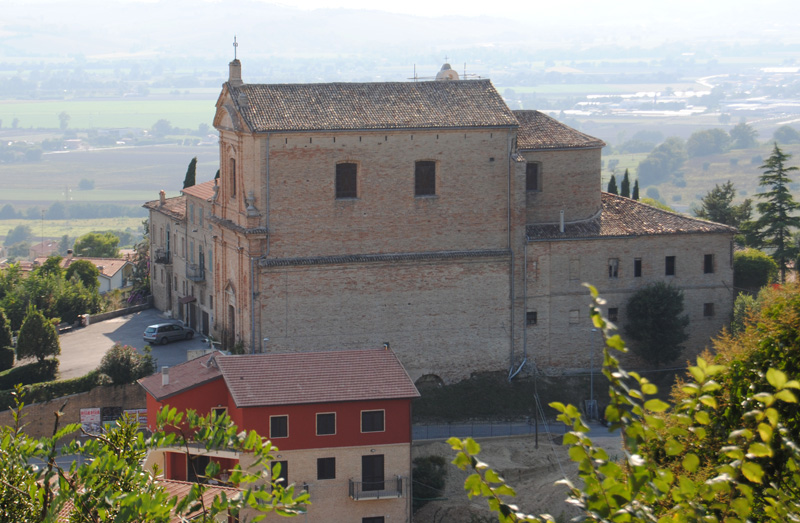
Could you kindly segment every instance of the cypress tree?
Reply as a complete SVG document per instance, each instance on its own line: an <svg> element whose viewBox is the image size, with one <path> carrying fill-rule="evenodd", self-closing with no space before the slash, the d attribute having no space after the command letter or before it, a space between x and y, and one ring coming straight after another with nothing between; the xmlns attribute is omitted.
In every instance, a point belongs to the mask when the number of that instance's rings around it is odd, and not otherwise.
<svg viewBox="0 0 800 523"><path fill-rule="evenodd" d="M627 168L626 168L623 179L621 183L620 190L620 195L627 198L630 198L630 187L629 172Z"/></svg>
<svg viewBox="0 0 800 523"><path fill-rule="evenodd" d="M633 192L632 195L632 199L637 200L639 200L639 188L638 179L637 179L634 184Z"/></svg>
<svg viewBox="0 0 800 523"><path fill-rule="evenodd" d="M219 168L216 172L214 179L215 179L215 180L220 178L220 170Z"/></svg>
<svg viewBox="0 0 800 523"><path fill-rule="evenodd" d="M188 187L194 186L196 183L196 171L197 157L194 157L190 162L186 174L183 185L184 189Z"/></svg>
<svg viewBox="0 0 800 523"><path fill-rule="evenodd" d="M617 195L618 194L618 188L616 182L615 175L614 177L613 173L608 184L607 191L609 193Z"/></svg>

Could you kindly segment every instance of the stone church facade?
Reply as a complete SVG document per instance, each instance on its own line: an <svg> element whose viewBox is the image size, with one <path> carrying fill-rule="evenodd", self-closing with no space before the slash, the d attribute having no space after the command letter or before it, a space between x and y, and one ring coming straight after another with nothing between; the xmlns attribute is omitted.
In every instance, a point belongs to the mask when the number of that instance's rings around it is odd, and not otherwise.
<svg viewBox="0 0 800 523"><path fill-rule="evenodd" d="M206 207L212 256L205 284L212 299L211 332L229 346L239 342L253 352L313 351L390 345L415 381L426 374L451 383L478 371L570 371L588 368L591 346L600 342L588 319L588 292L580 283L592 282L608 300L608 311L624 324L624 302L640 286L663 279L683 289L691 322L687 356L700 351L727 320L732 304L732 228L667 212L601 191L600 169L602 141L576 131L537 111L511 111L488 80L459 80L455 71L428 82L301 84L249 84L242 82L240 61L234 60L218 101L214 125L220 133L220 179L179 198L196 199ZM158 215L158 201L147 204Z"/></svg>

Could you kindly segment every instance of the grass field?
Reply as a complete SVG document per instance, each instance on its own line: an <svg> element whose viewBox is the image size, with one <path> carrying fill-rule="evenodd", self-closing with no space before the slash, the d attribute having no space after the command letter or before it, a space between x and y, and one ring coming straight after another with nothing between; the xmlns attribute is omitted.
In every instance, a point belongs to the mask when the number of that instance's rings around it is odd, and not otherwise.
<svg viewBox="0 0 800 523"><path fill-rule="evenodd" d="M34 235L30 243L38 243L42 236L47 239L57 239L66 234L71 238L75 238L87 233L95 231L114 230L120 230L138 234L142 229L143 218L109 218L107 219L77 220L23 220L0 220L0 235L4 240L10 230L22 224L31 227Z"/></svg>
<svg viewBox="0 0 800 523"><path fill-rule="evenodd" d="M97 99L85 100L52 100L34 101L0 100L0 119L6 128L10 127L14 119L18 119L18 128L59 128L59 114L65 112L70 116L69 128L76 129L99 128L126 128L130 127L150 129L159 119L166 119L175 127L195 129L202 123L211 125L215 110L217 94L209 94L207 99L183 99L176 95L175 99L121 98L110 100Z"/></svg>

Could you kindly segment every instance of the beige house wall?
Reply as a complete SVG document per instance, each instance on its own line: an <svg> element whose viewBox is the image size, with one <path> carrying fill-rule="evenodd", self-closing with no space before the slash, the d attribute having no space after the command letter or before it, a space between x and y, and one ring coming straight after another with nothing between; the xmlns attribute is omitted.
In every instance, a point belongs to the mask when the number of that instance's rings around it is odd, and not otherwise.
<svg viewBox="0 0 800 523"><path fill-rule="evenodd" d="M155 252L160 249L167 249L166 240L168 227L171 233L176 229L176 219L154 210L150 210L151 260L151 267L150 276L154 307L162 311L172 311L172 289L173 263L165 264L155 262ZM174 241L173 235L170 241Z"/></svg>
<svg viewBox="0 0 800 523"><path fill-rule="evenodd" d="M683 355L674 363L679 365L694 357L709 345L709 339L728 323L733 301L732 239L729 234L686 234L649 236L596 240L531 242L528 246L527 281L527 311L537 311L537 325L526 327L528 353L540 368L567 371L585 369L591 366L590 354L595 350L595 368L601 363L599 352L602 343L597 332L593 332L589 314L590 295L582 282L592 283L607 302L603 311L606 315L609 308L618 308L619 314L618 325L622 328L625 323L625 309L628 299L641 287L657 281L664 281L684 291L684 310L691 320L688 329L690 336ZM676 276L665 276L665 256L676 256ZM714 254L714 273L704 274L704 254ZM619 259L618 278L609 278L609 259ZM634 261L637 257L642 259L642 277L634 277ZM704 317L704 303L714 303L715 316ZM628 357L626 364L641 366L644 362Z"/></svg>

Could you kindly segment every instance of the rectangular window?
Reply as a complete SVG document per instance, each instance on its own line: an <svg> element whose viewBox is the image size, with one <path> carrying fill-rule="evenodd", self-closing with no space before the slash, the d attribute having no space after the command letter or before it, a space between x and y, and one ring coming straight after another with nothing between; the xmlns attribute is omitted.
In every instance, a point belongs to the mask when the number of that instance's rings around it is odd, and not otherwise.
<svg viewBox="0 0 800 523"><path fill-rule="evenodd" d="M320 480L335 479L336 476L335 471L335 458L331 457L327 458L317 458L317 479Z"/></svg>
<svg viewBox="0 0 800 523"><path fill-rule="evenodd" d="M361 411L361 433L370 432L384 432L384 410L376 410L374 411Z"/></svg>
<svg viewBox="0 0 800 523"><path fill-rule="evenodd" d="M608 277L614 279L618 278L619 266L619 259L615 258L608 259Z"/></svg>
<svg viewBox="0 0 800 523"><path fill-rule="evenodd" d="M193 224L195 223L195 221L194 204L191 204L189 205L190 223Z"/></svg>
<svg viewBox="0 0 800 523"><path fill-rule="evenodd" d="M366 455L362 457L362 490L367 491L384 490L384 455Z"/></svg>
<svg viewBox="0 0 800 523"><path fill-rule="evenodd" d="M227 407L212 407L211 412L215 417L219 418L227 414Z"/></svg>
<svg viewBox="0 0 800 523"><path fill-rule="evenodd" d="M641 277L642 275L642 262L641 258L635 258L634 261L634 277Z"/></svg>
<svg viewBox="0 0 800 523"><path fill-rule="evenodd" d="M385 520L383 516L378 516L376 517L366 517L362 518L362 523L385 523Z"/></svg>
<svg viewBox="0 0 800 523"><path fill-rule="evenodd" d="M614 322L618 321L618 308L614 307L616 308L609 308L608 311L608 320Z"/></svg>
<svg viewBox="0 0 800 523"><path fill-rule="evenodd" d="M190 263L194 263L195 259L194 252L195 252L194 245L194 241L192 240L189 245L190 253L189 251L190 257L189 255L190 261Z"/></svg>
<svg viewBox="0 0 800 523"><path fill-rule="evenodd" d="M340 163L336 165L335 190L335 199L357 198L357 165L354 163Z"/></svg>
<svg viewBox="0 0 800 523"><path fill-rule="evenodd" d="M316 435L332 435L336 434L336 417L335 413L318 413L316 416Z"/></svg>
<svg viewBox="0 0 800 523"><path fill-rule="evenodd" d="M231 199L236 197L236 160L232 158L229 161L229 190Z"/></svg>
<svg viewBox="0 0 800 523"><path fill-rule="evenodd" d="M526 314L526 324L530 326L535 325L538 323L537 311L528 311Z"/></svg>
<svg viewBox="0 0 800 523"><path fill-rule="evenodd" d="M538 163L526 163L526 192L536 192L541 191L539 165Z"/></svg>
<svg viewBox="0 0 800 523"><path fill-rule="evenodd" d="M280 483L282 487L287 487L289 484L288 477L289 469L287 461L271 461L271 473L275 479L275 483ZM279 473L275 471L278 467L280 467ZM277 474L277 478L275 475Z"/></svg>
<svg viewBox="0 0 800 523"><path fill-rule="evenodd" d="M580 322L580 311L578 310L570 310L569 317L569 323L574 324L576 324Z"/></svg>
<svg viewBox="0 0 800 523"><path fill-rule="evenodd" d="M209 295L209 308L213 310L213 295Z"/></svg>
<svg viewBox="0 0 800 523"><path fill-rule="evenodd" d="M270 416L270 438L284 438L288 437L288 416L284 415L285 416Z"/></svg>
<svg viewBox="0 0 800 523"><path fill-rule="evenodd" d="M706 317L713 317L714 315L714 303L704 303L703 308L703 316Z"/></svg>
<svg viewBox="0 0 800 523"><path fill-rule="evenodd" d="M704 273L707 274L714 273L714 258L713 254L704 254Z"/></svg>
<svg viewBox="0 0 800 523"><path fill-rule="evenodd" d="M178 292L178 283L177 276L174 276L174 291Z"/></svg>
<svg viewBox="0 0 800 523"><path fill-rule="evenodd" d="M210 462L209 456L199 455L191 455L187 467L187 481L193 483L207 483L208 479L206 475L206 468Z"/></svg>
<svg viewBox="0 0 800 523"><path fill-rule="evenodd" d="M580 279L580 259L571 259L569 262L569 278L572 280L576 280Z"/></svg>
<svg viewBox="0 0 800 523"><path fill-rule="evenodd" d="M670 276L675 276L675 256L666 256L665 259L665 275Z"/></svg>
<svg viewBox="0 0 800 523"><path fill-rule="evenodd" d="M199 210L199 226L202 227L204 223L204 210L201 206L198 210Z"/></svg>
<svg viewBox="0 0 800 523"><path fill-rule="evenodd" d="M436 190L435 161L417 161L415 164L415 196L431 196L436 194Z"/></svg>

